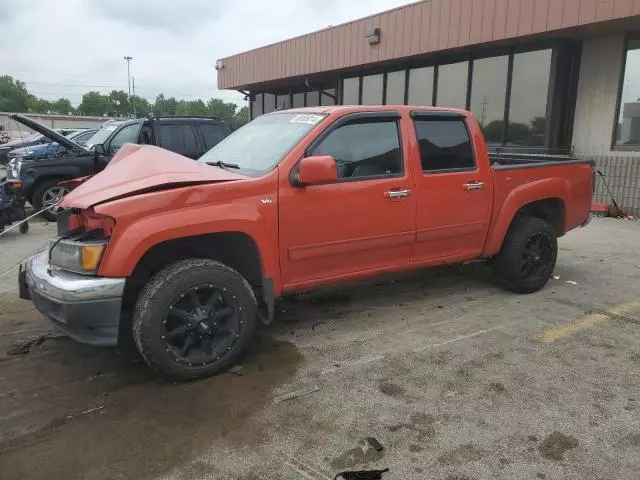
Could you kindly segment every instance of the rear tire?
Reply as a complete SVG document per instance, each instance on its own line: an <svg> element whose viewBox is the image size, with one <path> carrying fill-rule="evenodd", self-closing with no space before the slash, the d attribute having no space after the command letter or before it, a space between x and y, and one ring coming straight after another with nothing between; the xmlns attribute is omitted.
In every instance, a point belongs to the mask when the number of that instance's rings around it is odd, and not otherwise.
<svg viewBox="0 0 640 480"><path fill-rule="evenodd" d="M500 252L493 260L493 269L496 276L508 289L517 293L533 293L543 288L548 281L554 270L557 258L557 238L553 227L547 222L541 219L532 217L517 217L510 228Z"/></svg>
<svg viewBox="0 0 640 480"><path fill-rule="evenodd" d="M67 188L58 186L58 183L64 179L58 178L42 181L33 192L32 203L37 212L48 206L52 200L60 194L65 195L70 192ZM57 214L61 209L56 207L55 209L42 211L41 216L47 220L53 222L57 220Z"/></svg>
<svg viewBox="0 0 640 480"><path fill-rule="evenodd" d="M257 304L252 288L242 275L222 263L207 259L188 259L173 263L153 276L141 291L134 310L133 321L133 337L140 353L150 367L159 373L182 380L207 377L222 371L239 359L254 331L257 315Z"/></svg>

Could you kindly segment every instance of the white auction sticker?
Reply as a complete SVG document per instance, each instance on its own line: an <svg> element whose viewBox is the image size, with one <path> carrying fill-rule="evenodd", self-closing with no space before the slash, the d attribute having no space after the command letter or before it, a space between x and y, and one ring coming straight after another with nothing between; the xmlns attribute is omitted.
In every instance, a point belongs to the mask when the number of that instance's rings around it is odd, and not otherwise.
<svg viewBox="0 0 640 480"><path fill-rule="evenodd" d="M290 123L301 123L314 125L321 121L325 117L320 115L306 114L298 114L290 120Z"/></svg>

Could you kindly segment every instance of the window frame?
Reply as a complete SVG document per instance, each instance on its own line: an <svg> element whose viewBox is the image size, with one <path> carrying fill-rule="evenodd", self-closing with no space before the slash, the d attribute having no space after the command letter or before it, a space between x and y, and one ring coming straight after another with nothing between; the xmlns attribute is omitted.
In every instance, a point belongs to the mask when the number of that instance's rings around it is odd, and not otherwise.
<svg viewBox="0 0 640 480"><path fill-rule="evenodd" d="M636 145L618 145L616 142L616 136L622 105L622 96L624 85L624 81L627 68L627 53L629 50L629 45L632 40L636 40L640 41L640 34L636 33L628 33L625 37L621 55L621 62L620 75L618 83L618 87L615 113L611 137L611 151L630 152L640 152L640 144Z"/></svg>
<svg viewBox="0 0 640 480"><path fill-rule="evenodd" d="M395 111L374 111L370 112L361 112L348 114L336 120L323 131L305 150L303 155L294 166L291 171L290 176L292 185L296 186L295 180L300 163L302 159L313 155L313 151L335 130L352 122L362 120L370 120L374 121L377 119L382 120L387 123L394 123L396 127L400 152L400 164L402 168L401 172L392 174L387 174L363 177L354 177L338 178L334 184L395 178L406 178L408 170L406 163L402 134L400 126L401 116L399 112Z"/></svg>
<svg viewBox="0 0 640 480"><path fill-rule="evenodd" d="M436 111L412 110L410 113L412 120L414 131L418 145L418 150L420 157L421 169L423 176L428 176L448 173L471 172L478 172L479 170L477 159L477 154L471 133L468 126L467 119L464 115L453 112L444 111L440 112ZM419 144L416 126L416 121L423 120L432 120L430 119L445 121L460 121L462 122L468 137L472 155L473 163L473 167L455 168L431 170L426 170L422 169L422 155L419 148Z"/></svg>

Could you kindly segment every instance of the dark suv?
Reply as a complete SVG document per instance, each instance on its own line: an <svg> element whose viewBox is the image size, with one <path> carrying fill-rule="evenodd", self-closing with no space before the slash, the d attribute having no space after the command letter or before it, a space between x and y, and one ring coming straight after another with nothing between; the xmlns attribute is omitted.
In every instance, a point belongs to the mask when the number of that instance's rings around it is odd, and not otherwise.
<svg viewBox="0 0 640 480"><path fill-rule="evenodd" d="M41 159L32 159L25 157L12 160L7 170L7 179L20 179L24 186L24 196L38 210L51 207L41 215L51 221L55 220L57 212L56 203L69 191L63 186L57 184L62 181L95 174L104 169L118 149L126 143L151 144L170 150L193 159L197 159L231 133L231 128L225 123L213 117L162 117L108 121L101 128L85 145L81 146L50 129L26 117L17 114L10 117L65 147L62 154Z"/></svg>

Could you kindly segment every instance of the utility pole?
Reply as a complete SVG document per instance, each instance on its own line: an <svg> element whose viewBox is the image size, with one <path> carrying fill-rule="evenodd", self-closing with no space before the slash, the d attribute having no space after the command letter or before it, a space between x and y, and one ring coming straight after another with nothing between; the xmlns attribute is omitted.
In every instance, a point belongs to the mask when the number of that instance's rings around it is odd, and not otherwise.
<svg viewBox="0 0 640 480"><path fill-rule="evenodd" d="M136 78L132 77L132 87L133 95L132 99L133 107L133 114L134 118L137 118L136 109L136 103L135 84L135 79Z"/></svg>
<svg viewBox="0 0 640 480"><path fill-rule="evenodd" d="M130 115L132 113L131 96L131 84L130 67L130 63L133 58L134 57L128 56L124 56L123 58L127 62L127 66L128 88L128 93L129 107L129 111Z"/></svg>

